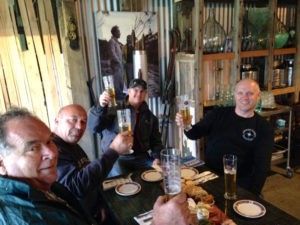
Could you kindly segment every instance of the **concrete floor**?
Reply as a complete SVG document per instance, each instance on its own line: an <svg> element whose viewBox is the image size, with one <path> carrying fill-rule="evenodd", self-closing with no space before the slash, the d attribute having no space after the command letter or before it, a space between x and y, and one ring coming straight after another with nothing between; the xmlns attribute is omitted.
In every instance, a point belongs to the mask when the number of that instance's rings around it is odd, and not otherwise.
<svg viewBox="0 0 300 225"><path fill-rule="evenodd" d="M290 161L290 165L294 172L292 178L287 177L286 163L280 164L281 165L272 166L270 175L267 179L263 189L264 199L269 202L293 216L300 220L300 146L292 152Z"/></svg>

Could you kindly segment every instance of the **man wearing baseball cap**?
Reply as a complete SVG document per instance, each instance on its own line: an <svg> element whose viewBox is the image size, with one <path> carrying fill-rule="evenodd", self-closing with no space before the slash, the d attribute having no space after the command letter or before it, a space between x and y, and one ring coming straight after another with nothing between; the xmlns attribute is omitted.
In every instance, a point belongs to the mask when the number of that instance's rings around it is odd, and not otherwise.
<svg viewBox="0 0 300 225"><path fill-rule="evenodd" d="M100 134L102 151L106 151L114 138L119 132L116 111L121 108L129 108L131 112L131 126L134 133L134 142L132 148L135 151L131 154L121 155L108 176L115 176L141 168L149 167L160 163L159 156L160 158L160 150L164 148L164 147L161 141L161 135L158 128L158 120L149 109L149 108L145 100L147 93L147 83L141 79L134 79L129 83L128 94L122 103L118 103L118 107L107 107L111 99L110 95L105 91L99 96L99 104L91 108L88 113L87 127L89 131Z"/></svg>

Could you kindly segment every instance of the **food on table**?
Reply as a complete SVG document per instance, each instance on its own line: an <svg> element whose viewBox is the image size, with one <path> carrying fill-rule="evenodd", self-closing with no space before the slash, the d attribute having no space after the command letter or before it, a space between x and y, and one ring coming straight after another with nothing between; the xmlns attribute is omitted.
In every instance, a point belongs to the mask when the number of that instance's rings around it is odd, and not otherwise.
<svg viewBox="0 0 300 225"><path fill-rule="evenodd" d="M209 225L237 225L233 221L226 216L223 211L220 210L214 203L214 199L212 195L207 193L202 187L195 185L191 179L182 179L181 186L182 184L182 192L187 194L188 198L187 200L189 205L189 209L191 213L193 218L197 217L199 221L198 223L193 222L192 224Z"/></svg>
<svg viewBox="0 0 300 225"><path fill-rule="evenodd" d="M207 196L202 199L202 201L208 204L214 204L214 200L213 195L209 194Z"/></svg>
<svg viewBox="0 0 300 225"><path fill-rule="evenodd" d="M186 193L188 196L192 198L198 202L199 201L203 201L203 203L206 198L207 200L208 193L201 187L194 184L192 180L190 180L182 179L181 186L182 192ZM213 198L212 196L209 198Z"/></svg>

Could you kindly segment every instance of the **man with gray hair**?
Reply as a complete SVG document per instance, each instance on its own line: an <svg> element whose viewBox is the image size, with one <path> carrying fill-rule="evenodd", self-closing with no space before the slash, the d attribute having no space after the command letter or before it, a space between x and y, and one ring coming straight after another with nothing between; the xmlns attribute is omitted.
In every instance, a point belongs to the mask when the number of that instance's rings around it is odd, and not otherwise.
<svg viewBox="0 0 300 225"><path fill-rule="evenodd" d="M87 224L95 224L95 221L84 210L71 193L66 190L62 185L55 183L57 177L56 168L58 156L58 152L53 140L53 134L45 124L26 110L14 109L0 116L0 224L5 224L9 225L14 224L74 224L78 225Z"/></svg>
<svg viewBox="0 0 300 225"><path fill-rule="evenodd" d="M0 116L0 224L4 225L21 224L66 225L78 225L97 224L85 210L81 206L74 196L61 185L54 182L57 178L56 165L57 165L58 153L56 146L53 141L53 135L48 127L40 120L25 110L17 109L13 109ZM154 204L153 224L158 225L176 224L185 225L190 224L191 219L185 195L182 194L165 203L161 195Z"/></svg>

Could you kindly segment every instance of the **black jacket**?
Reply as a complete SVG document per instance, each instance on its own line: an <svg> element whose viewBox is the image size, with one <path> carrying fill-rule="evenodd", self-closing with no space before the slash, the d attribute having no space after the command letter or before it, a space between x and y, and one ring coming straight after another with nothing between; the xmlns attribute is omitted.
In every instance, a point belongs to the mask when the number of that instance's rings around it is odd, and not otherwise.
<svg viewBox="0 0 300 225"><path fill-rule="evenodd" d="M125 101L121 105L119 102L118 106L123 105L131 110L131 123L132 131L135 131L135 126L139 126L139 134L140 140L138 140L141 149L135 149L134 155L138 155L142 153L145 153L149 150L151 150L151 155L154 159L160 157L160 150L164 148L161 139L161 135L158 128L158 120L149 109L147 103L143 102L139 109L139 123L137 124L135 123L136 113L134 108ZM99 133L102 138L101 141L101 147L104 152L108 149L110 144L115 137L119 132L116 110L121 108L111 107L113 108L103 107L99 105L91 108L88 113L87 129L93 133Z"/></svg>
<svg viewBox="0 0 300 225"><path fill-rule="evenodd" d="M81 203L84 207L89 212L99 221L98 215L100 211L103 207L103 201L101 193L102 191L102 181L106 178L118 156L116 152L110 149L107 150L101 157L90 162L86 154L79 145L71 145L65 142L59 137L55 135L54 141L58 149L59 153L57 169L58 177L57 181L65 186Z"/></svg>

